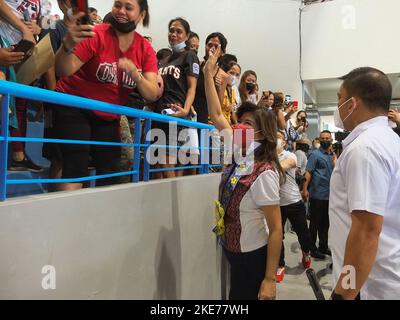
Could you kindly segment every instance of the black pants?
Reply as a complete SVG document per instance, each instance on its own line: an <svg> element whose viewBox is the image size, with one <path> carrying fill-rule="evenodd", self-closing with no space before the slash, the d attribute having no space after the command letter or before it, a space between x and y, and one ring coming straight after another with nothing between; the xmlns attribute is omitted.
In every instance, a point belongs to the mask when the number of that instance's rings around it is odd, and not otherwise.
<svg viewBox="0 0 400 320"><path fill-rule="evenodd" d="M282 226L283 231L287 219L289 220L295 231L297 235L302 251L308 253L311 249L311 239L310 232L308 228L306 217L306 210L303 201L300 201L297 203L286 206L281 206ZM279 265L281 267L285 267L285 251L284 244L282 241L282 246Z"/></svg>
<svg viewBox="0 0 400 320"><path fill-rule="evenodd" d="M230 271L231 277L229 299L232 300L258 300L258 295L261 284L265 277L267 254L267 246L265 246L249 253L234 253L224 249L224 252L230 264Z"/></svg>
<svg viewBox="0 0 400 320"><path fill-rule="evenodd" d="M59 139L76 140L90 140L104 142L121 142L119 120L107 121L100 118L95 115L90 111L53 105L53 114L55 137ZM109 146L66 144L59 144L59 147L63 161L63 167L62 178L67 179L84 177L88 176L89 157L92 156L93 162L96 168L97 175L110 174L120 172L119 164L121 157L121 147ZM118 183L119 178L108 178L96 181L96 186L103 186Z"/></svg>
<svg viewBox="0 0 400 320"><path fill-rule="evenodd" d="M328 249L328 242L329 220L329 200L324 200L310 199L310 228L312 247L313 251L317 250L316 242L317 238L317 233L319 240L319 249L324 250Z"/></svg>

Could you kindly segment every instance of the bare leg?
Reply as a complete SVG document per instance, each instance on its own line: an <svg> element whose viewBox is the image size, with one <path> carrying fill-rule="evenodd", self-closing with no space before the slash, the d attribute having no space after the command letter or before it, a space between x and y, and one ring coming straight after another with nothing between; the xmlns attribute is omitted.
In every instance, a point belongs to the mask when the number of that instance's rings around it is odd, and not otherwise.
<svg viewBox="0 0 400 320"><path fill-rule="evenodd" d="M53 159L51 162L49 177L51 179L61 179L62 177L62 171L63 165L61 161ZM55 191L59 189L59 184L54 184L51 189L53 191Z"/></svg>
<svg viewBox="0 0 400 320"><path fill-rule="evenodd" d="M175 168L176 166L176 158L172 156L168 155L166 155L166 161L160 166L163 168ZM170 171L165 171L162 173L164 179L173 178L177 177L177 172L172 170Z"/></svg>
<svg viewBox="0 0 400 320"><path fill-rule="evenodd" d="M83 185L82 183L62 183L57 186L57 190L60 191L70 191L82 189Z"/></svg>

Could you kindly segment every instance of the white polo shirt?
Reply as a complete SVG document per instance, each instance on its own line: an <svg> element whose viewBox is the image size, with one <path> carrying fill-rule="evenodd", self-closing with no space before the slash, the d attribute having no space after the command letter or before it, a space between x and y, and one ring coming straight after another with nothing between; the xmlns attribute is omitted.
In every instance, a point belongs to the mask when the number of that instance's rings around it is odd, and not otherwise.
<svg viewBox="0 0 400 320"><path fill-rule="evenodd" d="M264 213L262 209L263 206L270 206L279 205L280 201L279 193L280 187L279 173L275 170L266 170L260 174L243 197L239 205L240 225L240 233L237 234L240 245L241 252L250 252L259 249L267 244L269 235L269 229L266 223ZM257 142L254 142L249 148L249 154L241 161L236 169L236 173L240 173L241 177L252 173L254 169L254 157L252 151L261 145Z"/></svg>
<svg viewBox="0 0 400 320"><path fill-rule="evenodd" d="M303 175L305 174L307 164L307 160L308 160L306 155L304 151L300 150L296 150L295 155L296 153L297 161L297 168L300 169L300 174Z"/></svg>
<svg viewBox="0 0 400 320"><path fill-rule="evenodd" d="M296 167L295 167L288 170L287 171L285 184L282 185L280 189L280 206L286 206L300 202L302 198L300 191L295 179L296 173ZM279 155L279 160L282 161L289 159L295 161L297 167L297 159L296 155L290 152L283 150Z"/></svg>
<svg viewBox="0 0 400 320"><path fill-rule="evenodd" d="M376 117L359 125L343 142L344 151L338 160L331 179L330 207L329 212L330 220L329 241L331 245L333 262L333 279L335 288L343 267L346 242L351 226L351 212L357 210L370 212L384 217L384 222L379 241L377 256L373 268L361 290L361 299L365 300L380 299L400 299L400 139L388 125L388 117Z"/></svg>

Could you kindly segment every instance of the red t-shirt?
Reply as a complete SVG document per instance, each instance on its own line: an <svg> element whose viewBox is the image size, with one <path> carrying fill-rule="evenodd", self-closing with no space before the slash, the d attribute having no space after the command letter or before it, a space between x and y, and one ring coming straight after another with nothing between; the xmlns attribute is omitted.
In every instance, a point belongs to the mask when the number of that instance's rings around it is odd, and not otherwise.
<svg viewBox="0 0 400 320"><path fill-rule="evenodd" d="M119 59L125 57L133 61L140 72L145 73L152 72L158 74L158 69L157 60L155 52L151 45L139 34L135 32L134 40L131 46L126 52L122 52L119 47L118 38L111 25L107 24L103 24L95 27L95 36L83 41L76 46L74 53L79 59L85 63L78 72L72 75L59 80L57 84L56 91L109 103L120 105L124 105L128 99L129 94L136 89L136 83L117 67ZM112 120L116 119L120 116L97 111L93 112L104 120Z"/></svg>

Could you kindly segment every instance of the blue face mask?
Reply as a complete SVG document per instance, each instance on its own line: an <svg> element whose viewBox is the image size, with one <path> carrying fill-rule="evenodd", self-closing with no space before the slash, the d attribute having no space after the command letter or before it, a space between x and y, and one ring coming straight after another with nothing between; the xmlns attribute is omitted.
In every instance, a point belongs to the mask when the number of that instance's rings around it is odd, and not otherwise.
<svg viewBox="0 0 400 320"><path fill-rule="evenodd" d="M186 42L184 41L175 45L171 45L169 46L174 52L178 52L186 48Z"/></svg>

